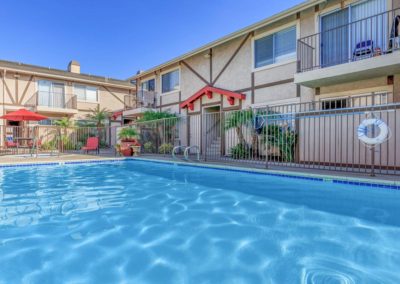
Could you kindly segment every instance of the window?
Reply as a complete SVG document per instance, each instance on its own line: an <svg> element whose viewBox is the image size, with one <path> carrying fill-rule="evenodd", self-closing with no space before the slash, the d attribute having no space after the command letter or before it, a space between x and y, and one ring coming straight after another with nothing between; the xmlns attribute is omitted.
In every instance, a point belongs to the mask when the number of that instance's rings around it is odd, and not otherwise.
<svg viewBox="0 0 400 284"><path fill-rule="evenodd" d="M58 107L63 108L65 105L64 86L65 85L61 83L57 83L50 81L45 80L42 80L38 81L38 105L42 106L53 107Z"/></svg>
<svg viewBox="0 0 400 284"><path fill-rule="evenodd" d="M347 106L347 98L343 98L345 99L330 99L322 101L322 109L324 110L339 109L346 108Z"/></svg>
<svg viewBox="0 0 400 284"><path fill-rule="evenodd" d="M165 93L170 92L176 90L178 90L180 86L180 74L179 69L163 74L162 77L162 93Z"/></svg>
<svg viewBox="0 0 400 284"><path fill-rule="evenodd" d="M55 125L55 121L60 120L56 118L50 118L48 119L39 121L38 123L39 125L48 126Z"/></svg>
<svg viewBox="0 0 400 284"><path fill-rule="evenodd" d="M98 100L98 92L97 88L88 86L79 85L75 85L74 87L75 95L76 95L78 100L90 102L97 102Z"/></svg>
<svg viewBox="0 0 400 284"><path fill-rule="evenodd" d="M145 81L141 83L141 89L145 91L155 91L155 79L151 79L146 81Z"/></svg>
<svg viewBox="0 0 400 284"><path fill-rule="evenodd" d="M281 62L293 58L296 54L296 27L294 26L256 40L254 44L255 62L255 68L257 68L268 65Z"/></svg>

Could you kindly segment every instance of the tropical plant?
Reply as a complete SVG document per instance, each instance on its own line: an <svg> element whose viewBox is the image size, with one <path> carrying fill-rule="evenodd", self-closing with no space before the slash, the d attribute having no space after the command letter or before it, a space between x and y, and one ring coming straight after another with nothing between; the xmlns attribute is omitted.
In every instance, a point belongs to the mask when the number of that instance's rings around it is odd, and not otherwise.
<svg viewBox="0 0 400 284"><path fill-rule="evenodd" d="M173 145L169 143L165 143L161 145L160 145L159 149L159 153L164 154L168 154L172 153L173 147Z"/></svg>
<svg viewBox="0 0 400 284"><path fill-rule="evenodd" d="M140 122L151 121L156 120L170 118L175 118L177 117L176 114L172 114L168 112L164 112L160 111L160 112L151 111L148 111L144 112L142 117L136 121Z"/></svg>
<svg viewBox="0 0 400 284"><path fill-rule="evenodd" d="M152 153L154 149L154 147L153 143L149 141L149 142L144 143L143 147L144 147L145 152L150 153Z"/></svg>
<svg viewBox="0 0 400 284"><path fill-rule="evenodd" d="M237 159L244 159L252 156L252 152L248 145L244 144L238 144L230 149L232 158Z"/></svg>
<svg viewBox="0 0 400 284"><path fill-rule="evenodd" d="M70 128L74 126L74 121L73 121L68 117L63 117L63 118L54 122L54 125L58 126L59 128L62 132L57 134L60 138L60 140L59 141L61 150L63 151L66 149L71 147L71 142L68 135L68 128Z"/></svg>
<svg viewBox="0 0 400 284"><path fill-rule="evenodd" d="M258 154L258 136L253 126L253 123L255 115L252 109L248 109L246 110L236 111L228 113L225 120L225 129L228 130L234 128L236 132L239 141L238 145L247 145L243 132L243 128L247 127L251 130L251 147L246 146L251 149L254 154Z"/></svg>
<svg viewBox="0 0 400 284"><path fill-rule="evenodd" d="M138 126L142 126L145 128L150 128L155 130L149 133L150 137L147 137L152 141L157 141L154 143L158 146L160 141L173 141L175 137L176 131L176 125L179 119L176 114L173 114L168 112L164 112L146 111L143 115L138 121L139 122ZM149 140L141 137L142 141ZM143 135L143 132L140 133Z"/></svg>
<svg viewBox="0 0 400 284"><path fill-rule="evenodd" d="M118 138L122 140L128 139L132 139L138 136L138 133L136 129L131 127L124 127L126 128L122 128L118 134Z"/></svg>
<svg viewBox="0 0 400 284"><path fill-rule="evenodd" d="M90 109L90 113L86 115L87 119L94 122L97 128L98 127L104 127L106 121L109 119L110 115L110 111L105 108L100 108L100 106L98 104L97 107L92 109Z"/></svg>
<svg viewBox="0 0 400 284"><path fill-rule="evenodd" d="M297 134L287 126L275 125L268 125L268 127L264 127L262 135L263 139L263 143L266 143L270 148L275 147L279 149L279 153L283 161L290 162L294 161L294 154L295 146L297 142Z"/></svg>

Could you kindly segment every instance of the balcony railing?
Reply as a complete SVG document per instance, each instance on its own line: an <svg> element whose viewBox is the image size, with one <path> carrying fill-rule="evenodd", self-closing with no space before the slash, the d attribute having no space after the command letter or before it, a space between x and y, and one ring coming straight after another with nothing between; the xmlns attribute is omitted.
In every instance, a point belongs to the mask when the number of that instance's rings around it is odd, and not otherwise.
<svg viewBox="0 0 400 284"><path fill-rule="evenodd" d="M297 70L299 73L321 68L347 63L377 56L382 56L392 52L400 48L400 37L398 29L399 21L400 9L395 9L343 25L309 36L299 39L297 52L298 62Z"/></svg>
<svg viewBox="0 0 400 284"><path fill-rule="evenodd" d="M133 95L129 95L125 96L124 101L126 110L130 109L141 108L139 107L150 108L155 108L156 106L156 92L152 91L140 90Z"/></svg>
<svg viewBox="0 0 400 284"><path fill-rule="evenodd" d="M72 95L68 94L53 92L46 92L40 91L36 93L26 102L26 106L35 108L40 107L56 108L67 109L77 109L77 99L76 95Z"/></svg>

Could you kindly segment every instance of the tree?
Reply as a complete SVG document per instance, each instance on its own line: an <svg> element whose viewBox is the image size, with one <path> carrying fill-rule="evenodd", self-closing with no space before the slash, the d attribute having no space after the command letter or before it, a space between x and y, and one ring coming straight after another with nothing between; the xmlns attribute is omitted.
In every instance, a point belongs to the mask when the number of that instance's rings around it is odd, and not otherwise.
<svg viewBox="0 0 400 284"><path fill-rule="evenodd" d="M225 121L225 129L227 130L232 129L234 128L238 137L239 143L239 144L243 145L247 145L247 143L244 137L243 132L243 127L247 126L252 123L254 115L252 110L243 110L239 111L235 111L228 113L226 118Z"/></svg>
<svg viewBox="0 0 400 284"><path fill-rule="evenodd" d="M176 114L172 114L168 112L163 112L148 111L144 112L142 117L136 121L140 122L151 121L156 120L170 118L175 118L177 117Z"/></svg>
<svg viewBox="0 0 400 284"><path fill-rule="evenodd" d="M100 108L99 104L96 108L90 110L91 113L87 114L86 117L94 122L98 128L103 127L104 127L106 121L109 119L110 115L110 111L105 108Z"/></svg>
<svg viewBox="0 0 400 284"><path fill-rule="evenodd" d="M63 117L63 118L54 122L54 125L58 126L60 130L62 130L63 133L59 135L60 139L60 145L61 151L64 151L65 147L68 143L69 142L68 133L68 128L73 127L74 125L74 121L73 121L68 117Z"/></svg>
<svg viewBox="0 0 400 284"><path fill-rule="evenodd" d="M85 116L90 120L94 122L97 128L99 141L101 142L102 140L102 129L105 125L105 122L109 119L110 115L110 111L106 108L100 108L100 107L98 104L96 108L90 109L90 113Z"/></svg>

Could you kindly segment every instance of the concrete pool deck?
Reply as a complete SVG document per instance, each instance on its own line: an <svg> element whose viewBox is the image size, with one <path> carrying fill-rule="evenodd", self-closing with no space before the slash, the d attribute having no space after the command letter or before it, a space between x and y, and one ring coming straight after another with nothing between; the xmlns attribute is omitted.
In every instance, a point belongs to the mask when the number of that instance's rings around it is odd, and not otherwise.
<svg viewBox="0 0 400 284"><path fill-rule="evenodd" d="M115 160L115 157L109 157L93 155L75 154L59 154L61 155L45 156L38 156L38 157L27 155L14 155L0 156L0 165L36 164L38 163L59 162L75 161L104 160Z"/></svg>

